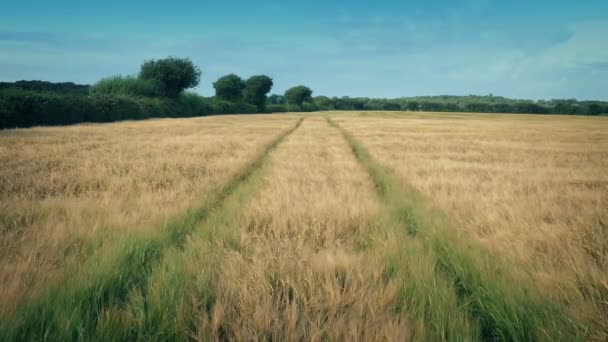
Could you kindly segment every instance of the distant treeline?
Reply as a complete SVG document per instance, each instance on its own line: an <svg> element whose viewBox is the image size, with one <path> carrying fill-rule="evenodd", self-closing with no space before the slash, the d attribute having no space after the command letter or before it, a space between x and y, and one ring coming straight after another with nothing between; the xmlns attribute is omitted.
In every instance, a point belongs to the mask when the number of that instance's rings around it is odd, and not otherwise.
<svg viewBox="0 0 608 342"><path fill-rule="evenodd" d="M391 99L336 97L317 96L312 99L312 103L303 103L310 110L359 110L408 111L451 112L507 113L550 114L585 115L595 115L608 114L608 102L598 101L578 101L574 99L567 99L563 100L557 99L547 101L543 100L536 101L528 100L511 99L503 97L490 95L484 96L470 95L468 96L441 96L407 97ZM268 97L268 107L286 105L285 97L274 94Z"/></svg>
<svg viewBox="0 0 608 342"><path fill-rule="evenodd" d="M221 114L246 114L271 112L274 108L266 108L267 96L273 85L273 79L264 75L257 75L244 80L237 75L231 74L221 77L213 84L216 94L212 97L205 97L185 91L198 85L201 77L201 70L188 59L169 57L164 59L144 61L137 76L114 76L103 79L90 86L71 83L54 83L42 81L30 81L4 82L0 83L0 129L21 127L63 125L85 122L107 122L168 117L190 117ZM296 86L286 91L284 97L288 104L280 106L276 111L302 111L306 106L304 101L312 101L312 90L303 86Z"/></svg>
<svg viewBox="0 0 608 342"><path fill-rule="evenodd" d="M70 82L58 83L34 81L0 82L0 129L44 125L64 125L85 122L107 122L167 117L190 117L220 114L246 114L296 111L307 112L326 110L367 110L511 113L593 115L608 114L608 102L594 101L561 100L539 101L509 99L497 96L439 96L386 99L312 96L313 92L310 88L301 85L290 88L284 94L267 96L273 86L273 80L265 75L256 75L245 80L234 74L223 76L214 82L215 96L206 98L185 90L198 86L202 71L188 59L170 57L165 59L144 61L137 76L114 76L103 79L91 86L75 84Z"/></svg>
<svg viewBox="0 0 608 342"><path fill-rule="evenodd" d="M22 80L15 82L0 82L0 91L2 90L11 88L16 89L27 90L39 92L52 92L77 95L88 95L90 86L86 85L77 84L70 82L66 82L56 83L44 81L28 81Z"/></svg>

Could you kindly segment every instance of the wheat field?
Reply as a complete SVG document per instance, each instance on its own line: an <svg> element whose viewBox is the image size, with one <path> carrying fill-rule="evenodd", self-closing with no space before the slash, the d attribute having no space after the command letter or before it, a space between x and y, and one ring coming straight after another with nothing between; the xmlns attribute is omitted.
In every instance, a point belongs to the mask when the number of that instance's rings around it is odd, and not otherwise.
<svg viewBox="0 0 608 342"><path fill-rule="evenodd" d="M328 112L313 114L250 115L158 120L0 131L0 285L0 340L125 340L386 340L393 341L454 340L605 340L608 336L608 126L607 118L521 115L369 112Z"/></svg>
<svg viewBox="0 0 608 342"><path fill-rule="evenodd" d="M345 118L341 123L368 147L371 154L423 194L439 209L449 214L457 227L482 246L501 256L508 256L511 263L529 270L534 282L548 295L563 296L578 304L571 308L577 316L588 315L603 327L604 334L608 326L608 179L608 124L604 118L559 117L527 115L427 114L371 118L362 113L362 117Z"/></svg>
<svg viewBox="0 0 608 342"><path fill-rule="evenodd" d="M241 117L216 117L201 119L172 119L147 122L128 122L103 125L83 125L60 128L38 128L0 132L0 260L0 283L4 293L0 298L0 312L13 310L18 298L41 284L66 263L66 258L80 259L89 241L100 240L99 235L119 235L129 231L154 228L161 224L163 220L199 202L219 183L224 182L279 131L289 126L293 120L288 117L245 116Z"/></svg>

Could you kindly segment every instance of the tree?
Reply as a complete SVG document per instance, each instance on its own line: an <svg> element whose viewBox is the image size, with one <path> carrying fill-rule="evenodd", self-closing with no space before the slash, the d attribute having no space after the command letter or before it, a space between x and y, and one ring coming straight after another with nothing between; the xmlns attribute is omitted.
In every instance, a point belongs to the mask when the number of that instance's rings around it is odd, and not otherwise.
<svg viewBox="0 0 608 342"><path fill-rule="evenodd" d="M318 96L314 98L314 103L318 105L320 107L324 109L331 109L332 107L332 103L331 99L326 96Z"/></svg>
<svg viewBox="0 0 608 342"><path fill-rule="evenodd" d="M294 105L301 109L304 101L310 101L312 98L312 90L305 86L297 86L289 89L285 92L285 97L288 104Z"/></svg>
<svg viewBox="0 0 608 342"><path fill-rule="evenodd" d="M277 105L285 104L285 99L283 95L271 94L267 99L268 104Z"/></svg>
<svg viewBox="0 0 608 342"><path fill-rule="evenodd" d="M213 87L215 88L216 96L219 99L227 101L237 102L242 100L243 95L242 93L245 86L243 80L238 76L234 74L230 74L219 78L216 82L213 83Z"/></svg>
<svg viewBox="0 0 608 342"><path fill-rule="evenodd" d="M246 80L244 84L245 87L243 93L244 98L246 102L257 106L259 112L263 112L265 109L267 95L270 91L273 85L273 81L270 77L263 75L259 75L257 76L253 76Z"/></svg>
<svg viewBox="0 0 608 342"><path fill-rule="evenodd" d="M420 107L419 108L419 103L416 101L407 101L406 104L407 110L412 111L418 111Z"/></svg>
<svg viewBox="0 0 608 342"><path fill-rule="evenodd" d="M142 64L139 75L140 78L154 81L159 85L160 93L168 97L177 97L183 90L197 86L200 80L201 72L199 68L193 64L191 60L187 58L168 57L164 59L146 61Z"/></svg>

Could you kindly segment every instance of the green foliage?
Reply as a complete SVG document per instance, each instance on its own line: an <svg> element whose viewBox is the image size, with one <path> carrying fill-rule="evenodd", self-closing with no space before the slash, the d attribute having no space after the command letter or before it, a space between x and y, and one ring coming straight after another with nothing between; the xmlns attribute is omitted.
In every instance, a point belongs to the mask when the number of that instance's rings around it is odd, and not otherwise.
<svg viewBox="0 0 608 342"><path fill-rule="evenodd" d="M0 98L0 129L5 127L9 127L8 124L15 120L14 118L15 114L14 111L9 108L9 105L4 99Z"/></svg>
<svg viewBox="0 0 608 342"><path fill-rule="evenodd" d="M259 75L257 76L253 76L245 81L245 87L243 91L244 100L248 103L255 105L258 109L258 111L262 112L265 110L266 100L266 96L270 91L273 85L273 81L270 77L263 75Z"/></svg>
<svg viewBox="0 0 608 342"><path fill-rule="evenodd" d="M288 112L288 107L282 104L269 104L271 105L266 105L265 112L268 113L275 113Z"/></svg>
<svg viewBox="0 0 608 342"><path fill-rule="evenodd" d="M301 109L304 102L312 100L312 90L305 86L297 86L289 89L285 92L285 96L287 103Z"/></svg>
<svg viewBox="0 0 608 342"><path fill-rule="evenodd" d="M218 98L214 98L211 102L211 112L214 114L250 114L257 113L257 106L242 102L235 102L223 100Z"/></svg>
<svg viewBox="0 0 608 342"><path fill-rule="evenodd" d="M254 76L244 81L235 74L225 75L212 84L217 94L213 99L205 98L192 93L184 93L185 89L195 87L200 82L201 70L188 59L170 57L165 59L144 61L138 77L128 76L115 76L102 79L92 86L69 83L58 83L34 81L0 82L0 129L41 125L64 125L82 122L110 122L119 120L164 117L187 117L214 114L244 114L260 112L312 111L325 110L362 110L464 112L512 113L591 115L608 115L608 102L596 101L578 101L574 99L538 101L511 99L498 96L434 96L385 99L318 96L312 99L312 90L304 86L298 86L288 89L283 96L275 94L267 96L273 85L273 80L265 75Z"/></svg>
<svg viewBox="0 0 608 342"><path fill-rule="evenodd" d="M188 117L208 115L212 113L211 101L195 94L185 93L174 99L164 98L134 97L130 96L98 94L87 96L64 95L55 93L44 93L14 89L0 92L0 129L4 128L27 127L43 125L48 126L73 124L83 122L110 122L122 120L134 120L163 117ZM255 112L255 106L243 104L233 106L233 111L243 110L247 113Z"/></svg>
<svg viewBox="0 0 608 342"><path fill-rule="evenodd" d="M69 82L63 82L57 83L35 80L30 81L22 80L21 81L11 82L0 82L0 91L4 89L12 88L16 89L43 92L52 92L64 94L79 95L88 95L89 91L89 85L82 85Z"/></svg>
<svg viewBox="0 0 608 342"><path fill-rule="evenodd" d="M608 103L599 101L577 101L573 99L567 100L533 101L529 100L510 99L493 95L481 96L470 95L468 96L431 96L388 99L338 97L329 98L322 96L317 97L313 100L319 108L341 110L380 110L397 111L401 110L416 111L447 112L468 112L503 113L550 114L593 115L600 115L608 112Z"/></svg>
<svg viewBox="0 0 608 342"><path fill-rule="evenodd" d="M284 96L276 94L271 94L267 99L267 104L277 105L281 105L286 104L286 100Z"/></svg>
<svg viewBox="0 0 608 342"><path fill-rule="evenodd" d="M302 107L302 111L305 112L314 112L319 110L318 106L313 102L303 102Z"/></svg>
<svg viewBox="0 0 608 342"><path fill-rule="evenodd" d="M242 100L243 96L243 89L245 88L245 84L241 78L235 74L231 74L220 77L216 82L212 83L216 93L216 97L220 100L237 102Z"/></svg>
<svg viewBox="0 0 608 342"><path fill-rule="evenodd" d="M178 110L177 113L181 113L180 117L189 117L202 116L207 115L213 113L210 99L202 97L194 93L184 92L179 97L177 100L179 112Z"/></svg>
<svg viewBox="0 0 608 342"><path fill-rule="evenodd" d="M90 94L95 95L112 95L135 96L155 97L164 95L164 90L162 85L151 79L146 79L130 76L122 76L118 75L102 79L90 87Z"/></svg>
<svg viewBox="0 0 608 342"><path fill-rule="evenodd" d="M198 85L200 80L201 72L199 68L193 64L191 60L187 58L168 57L164 59L146 61L142 64L141 69L139 74L139 78L153 81L160 85L164 96L175 98L184 90Z"/></svg>
<svg viewBox="0 0 608 342"><path fill-rule="evenodd" d="M326 96L318 96L314 98L313 101L319 108L320 109L324 110L328 110L333 109L333 105L331 99Z"/></svg>

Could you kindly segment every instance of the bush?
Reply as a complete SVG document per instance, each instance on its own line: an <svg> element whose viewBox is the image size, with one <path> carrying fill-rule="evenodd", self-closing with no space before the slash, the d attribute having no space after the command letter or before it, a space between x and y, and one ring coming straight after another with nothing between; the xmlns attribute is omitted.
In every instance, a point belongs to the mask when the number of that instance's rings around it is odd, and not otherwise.
<svg viewBox="0 0 608 342"><path fill-rule="evenodd" d="M121 120L136 120L157 117L189 117L207 115L213 112L210 100L194 94L183 94L176 99L162 98L135 97L100 94L85 96L64 95L55 93L44 93L15 89L0 91L0 128L27 127L41 125L64 125L85 122L111 122ZM228 103L227 113L253 113L257 110L254 105Z"/></svg>
<svg viewBox="0 0 608 342"><path fill-rule="evenodd" d="M183 93L178 98L176 102L176 109L175 113L179 113L181 117L187 117L204 116L210 114L212 111L211 104L209 100L196 94L192 93Z"/></svg>
<svg viewBox="0 0 608 342"><path fill-rule="evenodd" d="M313 112L318 110L318 108L314 102L304 102L302 105L302 111L305 112Z"/></svg>
<svg viewBox="0 0 608 342"><path fill-rule="evenodd" d="M257 106L242 102L233 102L224 100L217 98L213 98L211 101L211 112L214 114L250 114L257 113Z"/></svg>
<svg viewBox="0 0 608 342"><path fill-rule="evenodd" d="M401 109L401 105L397 103L392 103L388 102L383 104L382 109L388 111L400 111Z"/></svg>
<svg viewBox="0 0 608 342"><path fill-rule="evenodd" d="M162 85L150 79L143 79L131 76L122 76L118 75L102 79L90 87L90 95L106 95L137 96L152 97L161 96L163 93Z"/></svg>
<svg viewBox="0 0 608 342"><path fill-rule="evenodd" d="M98 96L91 96L89 100L94 108L93 112L94 114L93 122L110 122L131 119L141 119L145 118L142 108L135 99L124 96L114 96L100 95Z"/></svg>
<svg viewBox="0 0 608 342"><path fill-rule="evenodd" d="M139 107L141 111L143 119L152 118L157 118L166 117L170 116L172 107L170 103L171 101L167 99L161 98L151 98L142 97L138 98L133 99Z"/></svg>
<svg viewBox="0 0 608 342"><path fill-rule="evenodd" d="M10 108L9 103L5 100L1 98L0 99L0 129L12 127L12 125L15 119L15 112Z"/></svg>
<svg viewBox="0 0 608 342"><path fill-rule="evenodd" d="M82 85L69 82L63 82L57 83L35 80L30 81L20 80L22 81L10 82L0 82L0 90L11 88L23 90L42 92L52 92L64 94L79 95L88 95L89 91L89 85Z"/></svg>
<svg viewBox="0 0 608 342"><path fill-rule="evenodd" d="M266 105L265 112L268 113L279 113L288 112L288 110L286 106L281 104L273 104L271 105Z"/></svg>

